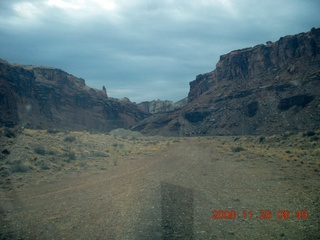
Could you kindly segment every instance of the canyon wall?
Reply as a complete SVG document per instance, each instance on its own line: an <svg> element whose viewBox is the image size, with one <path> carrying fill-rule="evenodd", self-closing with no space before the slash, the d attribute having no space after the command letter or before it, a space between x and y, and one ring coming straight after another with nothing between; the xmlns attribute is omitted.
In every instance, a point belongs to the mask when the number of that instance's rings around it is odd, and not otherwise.
<svg viewBox="0 0 320 240"><path fill-rule="evenodd" d="M88 87L83 79L78 78L59 69L46 67L40 67L11 64L1 59L0 64L0 126L12 127L18 125L23 127L43 129L50 128L98 131L109 131L116 128L128 128L136 124L148 115L137 107L136 104L126 101L122 101L108 97L105 89L99 90Z"/></svg>
<svg viewBox="0 0 320 240"><path fill-rule="evenodd" d="M313 28L310 32L302 33L291 36L281 37L276 43L269 42L252 47L233 51L220 57L219 61L216 65L216 69L208 73L198 75L195 80L190 83L190 91L188 95L188 104L181 109L169 114L160 114L147 118L133 128L147 134L156 134L181 136L204 135L255 134L270 134L289 131L298 131L319 129L320 125L320 29Z"/></svg>

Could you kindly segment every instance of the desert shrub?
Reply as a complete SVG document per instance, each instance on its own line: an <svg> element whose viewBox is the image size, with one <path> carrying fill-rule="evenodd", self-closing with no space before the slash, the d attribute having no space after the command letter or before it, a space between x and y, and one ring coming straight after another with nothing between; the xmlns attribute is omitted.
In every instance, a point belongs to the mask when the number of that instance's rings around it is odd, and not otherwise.
<svg viewBox="0 0 320 240"><path fill-rule="evenodd" d="M61 132L60 131L56 129L49 129L48 128L47 133L54 134Z"/></svg>
<svg viewBox="0 0 320 240"><path fill-rule="evenodd" d="M246 150L244 148L240 147L233 147L232 150L234 152L240 152Z"/></svg>
<svg viewBox="0 0 320 240"><path fill-rule="evenodd" d="M319 139L319 137L315 136L311 137L310 139L311 143L313 141L318 141Z"/></svg>
<svg viewBox="0 0 320 240"><path fill-rule="evenodd" d="M8 149L4 149L1 153L7 155L9 155L11 153Z"/></svg>
<svg viewBox="0 0 320 240"><path fill-rule="evenodd" d="M112 145L113 147L117 147L121 148L124 147L124 144L114 143Z"/></svg>
<svg viewBox="0 0 320 240"><path fill-rule="evenodd" d="M67 155L68 159L67 157L67 162L72 162L70 161L76 160L76 155L74 151L70 151Z"/></svg>
<svg viewBox="0 0 320 240"><path fill-rule="evenodd" d="M67 142L72 142L76 140L76 137L74 136L69 136L65 137L64 141Z"/></svg>
<svg viewBox="0 0 320 240"><path fill-rule="evenodd" d="M313 150L313 155L315 156L319 156L320 154L320 148L317 148Z"/></svg>
<svg viewBox="0 0 320 240"><path fill-rule="evenodd" d="M16 138L16 134L12 129L6 128L5 127L4 134L7 138Z"/></svg>
<svg viewBox="0 0 320 240"><path fill-rule="evenodd" d="M46 158L41 158L43 159L39 159L36 163L35 165L39 167L40 167L40 169L44 170L48 170L51 169L52 165L51 161L50 160Z"/></svg>
<svg viewBox="0 0 320 240"><path fill-rule="evenodd" d="M80 167L84 168L87 167L87 163L85 161L81 161L79 164L79 168Z"/></svg>
<svg viewBox="0 0 320 240"><path fill-rule="evenodd" d="M308 131L302 135L305 136L309 136L307 137L314 136L316 133L314 131Z"/></svg>
<svg viewBox="0 0 320 240"><path fill-rule="evenodd" d="M259 143L262 143L265 139L265 137L264 136L260 136L259 139Z"/></svg>
<svg viewBox="0 0 320 240"><path fill-rule="evenodd" d="M53 156L57 154L56 153L54 150L50 150L46 152L48 153L48 154Z"/></svg>
<svg viewBox="0 0 320 240"><path fill-rule="evenodd" d="M21 172L26 172L30 170L30 166L26 165L24 162L18 161L16 162L14 162L11 166L11 171L12 173Z"/></svg>
<svg viewBox="0 0 320 240"><path fill-rule="evenodd" d="M40 146L34 148L34 152L40 155L44 156L46 153L46 152L45 148L44 148Z"/></svg>
<svg viewBox="0 0 320 240"><path fill-rule="evenodd" d="M95 157L108 157L109 155L107 153L98 151L96 153L95 151L92 155Z"/></svg>
<svg viewBox="0 0 320 240"><path fill-rule="evenodd" d="M43 164L45 165L41 165L41 169L44 170L49 170L50 168L50 166Z"/></svg>
<svg viewBox="0 0 320 240"><path fill-rule="evenodd" d="M8 177L11 173L10 167L6 167L2 166L1 168L0 166L0 180L1 178L2 177Z"/></svg>
<svg viewBox="0 0 320 240"><path fill-rule="evenodd" d="M118 161L115 157L113 160L113 165L116 166L118 165Z"/></svg>

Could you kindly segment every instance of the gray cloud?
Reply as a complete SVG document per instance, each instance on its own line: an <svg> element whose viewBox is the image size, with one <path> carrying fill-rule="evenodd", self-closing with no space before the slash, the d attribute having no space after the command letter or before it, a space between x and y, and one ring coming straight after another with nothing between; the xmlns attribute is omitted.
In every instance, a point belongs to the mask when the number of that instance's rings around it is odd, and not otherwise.
<svg viewBox="0 0 320 240"><path fill-rule="evenodd" d="M82 0L16 0L0 2L0 57L12 62L58 67L78 77L84 78L89 86L99 88L105 85L111 97L127 97L136 102L155 99L179 100L187 95L190 82L199 74L213 70L220 56L233 50L263 43L269 40L275 41L282 36L307 31L320 25L318 14L320 7L319 1L313 0L256 1L250 0L205 0L193 1L189 0L179 1L168 0L160 1L134 0L130 1Z"/></svg>

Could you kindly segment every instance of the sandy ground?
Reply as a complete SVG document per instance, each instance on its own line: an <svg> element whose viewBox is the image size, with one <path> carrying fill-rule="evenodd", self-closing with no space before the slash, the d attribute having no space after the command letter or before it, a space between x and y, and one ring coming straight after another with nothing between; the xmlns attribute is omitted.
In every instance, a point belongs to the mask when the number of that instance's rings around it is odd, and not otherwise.
<svg viewBox="0 0 320 240"><path fill-rule="evenodd" d="M37 172L15 173L3 179L0 191L1 202L0 233L1 239L320 239L320 188L319 159L316 155L305 157L303 161L281 157L278 153L270 154L276 149L280 151L285 150L285 146L276 145L272 140L266 143L257 143L256 139L252 140L227 137L198 137L194 138L181 138L151 152L133 157L129 155L122 156L118 163L99 168L89 167L81 169L52 172ZM318 141L312 151L318 151ZM214 210L221 212L220 217ZM294 150L287 151L288 155Z"/></svg>

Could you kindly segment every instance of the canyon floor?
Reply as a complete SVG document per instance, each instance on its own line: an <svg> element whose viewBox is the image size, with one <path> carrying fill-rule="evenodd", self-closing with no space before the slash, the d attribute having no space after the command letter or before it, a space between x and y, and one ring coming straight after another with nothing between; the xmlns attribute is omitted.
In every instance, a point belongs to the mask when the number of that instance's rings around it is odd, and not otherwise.
<svg viewBox="0 0 320 240"><path fill-rule="evenodd" d="M49 130L32 130L26 129L15 132L9 129L1 129L0 190L0 239L212 239L320 239L320 131L312 131L295 134L290 133L268 136L222 136L179 138L147 137L127 131L116 131L112 134L97 134L86 132L77 132Z"/></svg>

